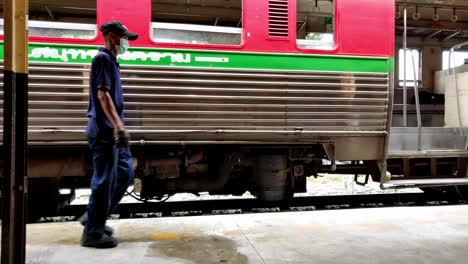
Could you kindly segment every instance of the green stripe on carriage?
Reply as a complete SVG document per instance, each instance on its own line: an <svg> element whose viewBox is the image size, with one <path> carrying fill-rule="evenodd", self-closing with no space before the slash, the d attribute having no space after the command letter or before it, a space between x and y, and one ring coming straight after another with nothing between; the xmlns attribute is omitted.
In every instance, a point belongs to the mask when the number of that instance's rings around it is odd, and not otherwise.
<svg viewBox="0 0 468 264"><path fill-rule="evenodd" d="M393 72L393 58L371 57L342 56L290 54L213 51L170 49L140 48L132 48L125 54L118 57L121 64L151 66L179 66L225 68L252 69L283 70L305 70L328 71L359 72ZM97 46L53 44L35 43L29 43L29 62L36 62L90 63L97 52ZM3 60L4 45L0 42L0 59Z"/></svg>

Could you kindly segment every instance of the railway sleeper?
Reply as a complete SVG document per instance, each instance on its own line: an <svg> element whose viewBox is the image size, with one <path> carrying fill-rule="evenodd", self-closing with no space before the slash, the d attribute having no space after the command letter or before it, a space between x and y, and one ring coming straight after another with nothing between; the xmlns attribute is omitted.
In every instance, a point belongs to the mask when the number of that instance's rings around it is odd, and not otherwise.
<svg viewBox="0 0 468 264"><path fill-rule="evenodd" d="M295 193L307 192L307 177L316 176L320 173L354 174L356 182L361 179L364 185L371 179L379 183L382 168L377 161L351 161L333 162L333 149L328 142L318 144L295 146L226 146L221 149L214 146L191 146L163 147L134 146L132 150L136 159L135 166L136 176L133 195L144 201L162 199L176 193L197 193L206 192L216 195L243 195L248 191L260 200L269 202L286 201L292 198ZM65 152L55 149L48 151L42 149L37 154L33 148L29 156L28 171L30 175L28 192L29 198L29 219L33 220L43 216L54 216L58 209L71 203L74 197L74 189L84 187L88 189L91 173L89 152L76 150ZM429 178L463 178L466 174L466 159L460 158L431 159L389 159L387 169L395 177L391 180L423 180ZM432 188L422 188L425 192L468 199L468 187L464 186L428 187ZM71 190L68 194L60 195L60 189L65 187ZM45 177L47 172L53 173L51 177Z"/></svg>

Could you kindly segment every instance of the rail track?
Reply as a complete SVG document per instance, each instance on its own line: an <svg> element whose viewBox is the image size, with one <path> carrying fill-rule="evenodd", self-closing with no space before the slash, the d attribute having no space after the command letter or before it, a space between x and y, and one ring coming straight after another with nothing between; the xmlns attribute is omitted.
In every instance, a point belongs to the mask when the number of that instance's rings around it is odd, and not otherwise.
<svg viewBox="0 0 468 264"><path fill-rule="evenodd" d="M157 203L148 202L130 203L124 203L119 206L116 211L111 217L117 219L156 217L192 216L199 215L228 214L256 213L273 212L304 211L345 209L414 206L428 206L447 205L468 204L465 198L451 193L422 193L415 193L375 194L357 195L325 196L316 196L296 197L288 201L278 202L263 202L259 200L248 198L172 201ZM38 222L74 221L86 211L86 204L81 205L70 205L60 209L56 215L39 219Z"/></svg>

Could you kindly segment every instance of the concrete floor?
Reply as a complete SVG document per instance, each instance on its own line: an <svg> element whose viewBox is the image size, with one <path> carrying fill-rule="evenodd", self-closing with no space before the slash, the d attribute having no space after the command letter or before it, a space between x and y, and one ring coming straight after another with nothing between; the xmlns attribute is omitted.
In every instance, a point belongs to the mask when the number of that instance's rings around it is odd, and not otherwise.
<svg viewBox="0 0 468 264"><path fill-rule="evenodd" d="M116 229L116 234L121 242L118 248L99 250L79 247L80 234L82 230L78 223L33 224L28 226L27 263L97 263L108 264L130 263L134 264L147 263L192 263L203 264L226 263L266 263L270 264L297 263L373 263L391 264L402 263L468 263L468 206L442 206L438 207L427 207L387 208L259 214L209 216L110 221L109 224Z"/></svg>

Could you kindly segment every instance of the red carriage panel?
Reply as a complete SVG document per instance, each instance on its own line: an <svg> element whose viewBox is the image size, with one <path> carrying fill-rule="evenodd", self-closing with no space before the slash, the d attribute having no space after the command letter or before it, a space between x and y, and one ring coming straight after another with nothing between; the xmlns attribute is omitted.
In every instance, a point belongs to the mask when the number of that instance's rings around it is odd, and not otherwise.
<svg viewBox="0 0 468 264"><path fill-rule="evenodd" d="M109 20L120 20L132 30L140 33L140 38L132 45L143 47L225 50L256 52L295 53L371 56L394 57L394 0L334 0L335 10L335 47L329 50L313 49L300 49L296 44L296 0L261 0L257 1L243 0L243 44L238 46L230 45L198 44L168 43L155 43L151 38L151 0L128 1L124 0L97 0L97 25ZM288 32L287 37L277 38L269 36L269 5L276 1L287 3L288 21ZM104 42L101 35L97 34L96 38L91 40L31 36L29 41L55 43L100 45Z"/></svg>

